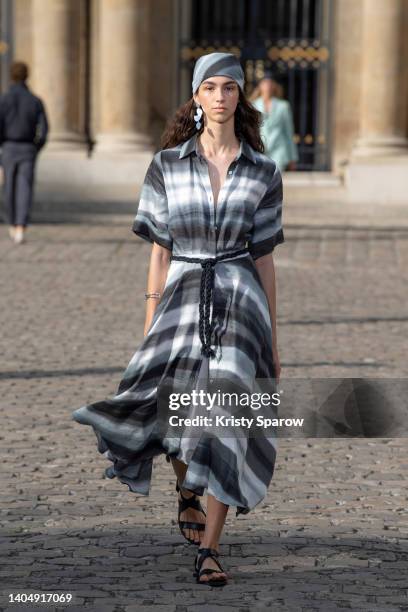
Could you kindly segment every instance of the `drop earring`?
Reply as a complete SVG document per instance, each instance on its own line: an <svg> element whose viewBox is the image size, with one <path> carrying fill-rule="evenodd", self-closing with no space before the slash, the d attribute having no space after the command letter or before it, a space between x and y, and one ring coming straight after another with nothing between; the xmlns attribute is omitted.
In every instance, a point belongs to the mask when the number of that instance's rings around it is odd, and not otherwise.
<svg viewBox="0 0 408 612"><path fill-rule="evenodd" d="M201 127L201 122L200 120L203 114L203 111L199 104L197 104L196 113L194 116L194 120L196 121L196 128L198 131Z"/></svg>

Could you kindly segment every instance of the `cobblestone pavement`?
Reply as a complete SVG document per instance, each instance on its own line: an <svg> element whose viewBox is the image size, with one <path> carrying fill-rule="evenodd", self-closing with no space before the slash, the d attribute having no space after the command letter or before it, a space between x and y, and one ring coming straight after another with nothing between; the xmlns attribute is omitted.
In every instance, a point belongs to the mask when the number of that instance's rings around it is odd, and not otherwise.
<svg viewBox="0 0 408 612"><path fill-rule="evenodd" d="M128 612L148 610L167 611L259 610L300 611L362 610L377 611L408 610L408 532L406 473L408 466L407 439L280 439L275 474L266 500L246 516L229 515L221 549L223 561L232 578L229 586L219 590L195 584L192 575L194 550L184 543L177 530L174 479L163 457L156 461L150 498L131 494L125 485L102 477L108 460L97 453L94 432L71 421L72 409L112 394L142 335L144 312L143 296L150 246L133 235L127 222L101 225L35 224L29 228L27 244L12 246L4 226L0 226L2 364L0 374L2 418L1 439L1 610L59 609ZM408 231L291 228L276 253L278 304L278 336L283 377L370 377L395 378L407 376L406 343L407 333ZM73 593L70 605L10 604L9 593Z"/></svg>

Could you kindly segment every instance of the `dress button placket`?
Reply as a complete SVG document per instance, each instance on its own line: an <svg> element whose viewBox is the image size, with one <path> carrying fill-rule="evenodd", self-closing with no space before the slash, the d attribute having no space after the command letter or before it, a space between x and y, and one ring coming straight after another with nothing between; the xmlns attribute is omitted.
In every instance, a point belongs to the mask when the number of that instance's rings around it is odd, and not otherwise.
<svg viewBox="0 0 408 612"><path fill-rule="evenodd" d="M214 203L214 199L210 179L208 165L208 163L205 159L204 162L206 167L205 170L205 178L206 190L208 198L210 205L210 212L212 221L211 232L213 236L213 256L217 256L216 232L215 226L216 212Z"/></svg>

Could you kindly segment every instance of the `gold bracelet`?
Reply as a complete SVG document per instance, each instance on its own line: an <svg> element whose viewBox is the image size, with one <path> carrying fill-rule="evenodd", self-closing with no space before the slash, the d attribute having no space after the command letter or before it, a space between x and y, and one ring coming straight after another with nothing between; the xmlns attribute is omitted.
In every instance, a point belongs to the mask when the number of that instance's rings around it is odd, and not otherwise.
<svg viewBox="0 0 408 612"><path fill-rule="evenodd" d="M145 293L145 300L146 300L151 297L158 299L161 297L161 293L159 292L152 292L150 293Z"/></svg>

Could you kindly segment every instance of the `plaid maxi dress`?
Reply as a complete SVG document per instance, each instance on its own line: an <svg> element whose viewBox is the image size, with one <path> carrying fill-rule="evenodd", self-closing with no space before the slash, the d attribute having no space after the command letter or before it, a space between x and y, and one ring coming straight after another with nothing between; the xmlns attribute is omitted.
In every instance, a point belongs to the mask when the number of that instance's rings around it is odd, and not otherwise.
<svg viewBox="0 0 408 612"><path fill-rule="evenodd" d="M195 135L175 147L161 150L155 153L146 173L132 230L140 237L163 246L173 252L164 289L148 332L130 360L114 396L78 408L71 415L76 422L92 426L97 439L98 451L113 463L104 471L109 478L116 477L133 492L148 495L150 486L153 458L161 453L189 464L183 486L202 496L205 489L225 504L235 506L237 515L248 512L264 498L273 474L277 447L275 434L245 436L239 431L222 435L224 431L193 433L187 428L178 436L158 433L159 390L165 381L185 381L198 388L208 388L209 382L226 379L239 385L243 380L274 379L275 374L272 350L272 329L268 302L254 260L270 252L284 240L282 225L282 178L277 164L265 155L254 150L244 138L240 138L240 150L230 165L215 206L206 159L199 152ZM200 260L216 258L215 265L203 266ZM203 316L207 318L207 330L203 324Z"/></svg>

